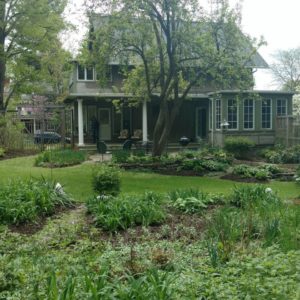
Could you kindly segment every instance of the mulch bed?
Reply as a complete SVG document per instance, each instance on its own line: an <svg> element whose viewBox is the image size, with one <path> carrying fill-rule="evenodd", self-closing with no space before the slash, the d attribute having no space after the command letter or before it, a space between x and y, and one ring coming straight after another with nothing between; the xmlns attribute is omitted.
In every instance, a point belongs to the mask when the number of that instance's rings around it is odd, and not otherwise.
<svg viewBox="0 0 300 300"><path fill-rule="evenodd" d="M237 175L233 174L227 174L220 177L222 179L234 181L238 182L251 183L267 183L270 181L268 180L263 180L265 181L259 180L258 180L255 178L243 178Z"/></svg>
<svg viewBox="0 0 300 300"><path fill-rule="evenodd" d="M32 235L36 233L42 229L45 225L49 219L53 219L58 218L61 214L70 210L73 210L77 208L77 205L74 205L70 207L62 206L57 206L55 209L54 213L50 216L48 216L40 217L36 222L32 223L26 223L15 225L8 225L9 230L16 233L27 235Z"/></svg>
<svg viewBox="0 0 300 300"><path fill-rule="evenodd" d="M162 224L149 226L148 225L147 229L149 233L149 239L156 239L156 233L160 240L164 240L175 241L179 239L185 239L191 243L196 240L201 238L201 236L205 230L207 225L206 219L202 215L198 214L186 214L182 212L173 209L168 212L168 215L166 219ZM122 239L122 243L133 244L138 243L146 238L143 226L138 226L134 227L127 230L121 230L116 233L112 233L107 231L104 231L99 228L99 239L109 241L113 244L118 245L120 239L115 237L120 236ZM88 214L86 218L89 226L94 226L93 221L92 215ZM207 210L203 211L203 214L207 214L212 212L218 206L212 205ZM194 234L189 234L188 228L194 229ZM167 224L169 227L167 234L164 229Z"/></svg>
<svg viewBox="0 0 300 300"><path fill-rule="evenodd" d="M11 150L7 152L4 153L6 154L2 157L0 157L0 160L5 160L19 157L23 157L28 156L35 155L40 152L37 150Z"/></svg>
<svg viewBox="0 0 300 300"><path fill-rule="evenodd" d="M179 165L175 164L169 165L162 165L161 163L143 164L131 164L125 163L120 165L120 167L126 170L130 170L145 171L149 171L160 174L164 175L179 176L203 176L204 174L203 172L199 172L194 170L178 170Z"/></svg>

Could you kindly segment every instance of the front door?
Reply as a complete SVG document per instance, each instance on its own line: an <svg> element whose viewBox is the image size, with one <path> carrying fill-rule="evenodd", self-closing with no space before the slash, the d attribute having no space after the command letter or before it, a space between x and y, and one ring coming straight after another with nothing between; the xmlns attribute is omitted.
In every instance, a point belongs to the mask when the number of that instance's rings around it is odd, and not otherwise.
<svg viewBox="0 0 300 300"><path fill-rule="evenodd" d="M99 108L98 115L99 113L99 134L100 140L107 141L111 140L111 112L110 108Z"/></svg>
<svg viewBox="0 0 300 300"><path fill-rule="evenodd" d="M198 138L205 139L207 136L207 119L206 108L197 108L196 111L196 137Z"/></svg>

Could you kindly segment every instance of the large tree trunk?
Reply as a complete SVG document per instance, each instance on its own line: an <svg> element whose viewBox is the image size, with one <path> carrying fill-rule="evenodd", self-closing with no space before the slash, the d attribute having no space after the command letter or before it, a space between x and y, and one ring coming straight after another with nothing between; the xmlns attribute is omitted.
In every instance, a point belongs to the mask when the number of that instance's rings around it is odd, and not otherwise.
<svg viewBox="0 0 300 300"><path fill-rule="evenodd" d="M5 14L5 1L0 1L0 114L4 112L5 108L4 90L5 80L6 69L5 48L4 49L5 42Z"/></svg>
<svg viewBox="0 0 300 300"><path fill-rule="evenodd" d="M177 115L182 104L182 99L178 100L171 104L171 109L168 101L162 101L158 118L155 127L153 137L153 153L152 151L153 156L161 156L167 145L170 133Z"/></svg>

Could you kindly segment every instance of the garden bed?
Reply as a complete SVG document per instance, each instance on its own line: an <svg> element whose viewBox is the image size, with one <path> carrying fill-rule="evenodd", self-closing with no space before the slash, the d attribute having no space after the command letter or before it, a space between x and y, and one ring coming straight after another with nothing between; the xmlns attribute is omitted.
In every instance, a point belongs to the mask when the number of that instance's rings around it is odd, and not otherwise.
<svg viewBox="0 0 300 300"><path fill-rule="evenodd" d="M75 209L78 208L78 205L68 206L70 207L62 206L56 206L54 209L54 213L49 216L43 217L39 217L33 222L24 223L20 224L12 224L8 225L9 231L17 233L27 235L31 235L35 234L41 230L42 230L46 223L50 220L56 219L57 218L62 214Z"/></svg>
<svg viewBox="0 0 300 300"><path fill-rule="evenodd" d="M230 173L228 174L226 174L220 177L221 179L234 181L238 182L251 183L267 183L270 181L268 180L259 180L253 177L251 178L247 178L243 177Z"/></svg>
<svg viewBox="0 0 300 300"><path fill-rule="evenodd" d="M11 159L19 157L23 157L35 155L40 152L38 151L40 150L34 150L30 149L32 150L12 150L6 151L4 155L2 156L0 156L0 161L3 160Z"/></svg>
<svg viewBox="0 0 300 300"><path fill-rule="evenodd" d="M160 164L162 163L143 164L137 163L122 163L124 164L120 164L120 167L126 170L127 170L148 171L153 172L164 175L185 176L203 176L205 172L201 172L194 170L187 170L181 169L179 168L180 164L164 165Z"/></svg>

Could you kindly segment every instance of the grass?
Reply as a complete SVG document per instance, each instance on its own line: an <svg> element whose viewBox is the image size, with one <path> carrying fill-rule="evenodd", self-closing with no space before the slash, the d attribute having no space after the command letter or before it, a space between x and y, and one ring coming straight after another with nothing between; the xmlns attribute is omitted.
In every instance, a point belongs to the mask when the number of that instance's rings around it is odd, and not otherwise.
<svg viewBox="0 0 300 300"><path fill-rule="evenodd" d="M45 178L56 180L64 186L65 191L71 194L76 200L81 202L87 200L89 196L93 193L91 182L93 165L88 163L81 165L71 167L56 169L47 169L34 167L35 156L32 156L0 161L0 183L4 183L13 178L19 178L23 179L31 177L39 178L42 174ZM172 176L160 175L153 173L127 172L122 172L121 181L121 193L144 193L145 191L166 192L176 189L187 188L197 188L204 192L221 193L225 195L229 194L235 186L243 185L245 184L211 177L192 177ZM282 182L274 181L265 185L270 187L280 195L283 199L290 198L294 198L300 196L300 187L294 182Z"/></svg>
<svg viewBox="0 0 300 300"><path fill-rule="evenodd" d="M273 210L273 205L250 210L237 199L235 204L242 207L229 207L230 211L225 211L223 207L216 207L202 216L188 216L182 213L176 218L166 219L164 225L151 227L135 227L112 234L94 226L93 219L87 218L86 208L82 205L73 210L62 213L58 218L49 218L41 230L32 235L19 234L10 230L6 226L0 225L0 299L59 299L63 300L106 299L224 299L299 299L299 246L297 236L299 225L299 211L295 211L294 206L284 203L283 210ZM136 204L127 202L130 210L138 208L137 202L145 190L163 192L183 188L196 188L206 192L229 194L235 185L249 187L251 184L242 184L210 177L175 177L146 173L123 172L120 199L126 197L128 201L134 197L132 193L138 193ZM57 179L79 202L89 198L93 192L91 184L93 165L88 163L77 166L53 170L34 167L34 157L0 161L0 186L4 182L17 178L25 179L31 176ZM273 182L267 185L284 197L295 197L299 195L299 188L296 183ZM107 222L110 207L106 207L103 214L101 222ZM247 189L241 191L243 199L250 193ZM128 223L144 224L134 218ZM251 238L245 239L245 232L251 233ZM152 214L145 206L144 214ZM124 207L119 202L121 208L119 212L124 213ZM208 233L209 221L213 222ZM258 227L260 235L254 235ZM263 186L262 191L266 194Z"/></svg>

